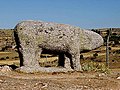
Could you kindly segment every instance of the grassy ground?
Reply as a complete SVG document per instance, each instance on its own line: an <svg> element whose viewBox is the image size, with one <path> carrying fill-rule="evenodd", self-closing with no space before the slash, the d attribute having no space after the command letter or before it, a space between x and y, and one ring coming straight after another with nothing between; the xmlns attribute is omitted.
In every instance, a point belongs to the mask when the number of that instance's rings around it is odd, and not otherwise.
<svg viewBox="0 0 120 90"><path fill-rule="evenodd" d="M0 65L14 65L19 66L20 65L20 61L18 55L18 53L16 52L0 52ZM39 62L41 66L57 66L58 57L56 56L52 57L52 55L44 54L42 54L42 58L40 58Z"/></svg>
<svg viewBox="0 0 120 90"><path fill-rule="evenodd" d="M106 50L105 46L103 46L97 49L86 53L82 53L83 57L84 55L84 60L81 60L83 63L87 61L93 61L98 63L102 63L106 64ZM116 46L118 47L111 47L109 59L109 62L110 68L120 68L120 53L116 53L117 50L120 50L120 46ZM94 54L96 53L99 55L95 57L92 55Z"/></svg>
<svg viewBox="0 0 120 90"><path fill-rule="evenodd" d="M91 51L90 52L82 53L81 54L83 55L83 59L81 59L81 64L83 64L83 63L92 61L98 63L103 63L105 64L106 57L105 54L106 56L105 50L105 46L103 46L99 48ZM18 53L14 51L15 52L0 52L0 65L7 65L5 64L9 65L14 64L18 66L19 66L19 62ZM111 47L110 54L110 68L120 68L120 53L112 53L118 50L120 50L120 46L116 46L118 47ZM57 56L53 56L48 54L42 54L40 59L39 61L41 66L57 66L58 62L58 58ZM94 57L95 52L96 54L97 52L98 56Z"/></svg>
<svg viewBox="0 0 120 90"><path fill-rule="evenodd" d="M17 72L15 70L8 72L4 72L0 71L0 90L41 90L119 90L120 86L120 80L116 80L118 79L116 78L120 76L120 54L115 53L113 54L116 50L120 50L120 47L112 47L110 52L110 73L105 73L108 72L107 69L105 69L103 64L105 64L105 48L104 46L102 47L97 49L89 52L84 53L80 53L83 55L83 59L81 59L81 63L85 68L83 69L87 70L88 68L88 71L81 72L77 72L59 73L40 73L28 74ZM0 65L12 65L19 66L19 61L18 54L15 52L0 52L0 56L1 60L0 61ZM59 57L46 54L42 54L41 58L39 61L41 66L48 66L46 67L53 66L57 66L58 62L58 58ZM95 54L97 51L98 56L94 57L93 54ZM95 67L97 67L98 72L92 71L90 70L96 70Z"/></svg>

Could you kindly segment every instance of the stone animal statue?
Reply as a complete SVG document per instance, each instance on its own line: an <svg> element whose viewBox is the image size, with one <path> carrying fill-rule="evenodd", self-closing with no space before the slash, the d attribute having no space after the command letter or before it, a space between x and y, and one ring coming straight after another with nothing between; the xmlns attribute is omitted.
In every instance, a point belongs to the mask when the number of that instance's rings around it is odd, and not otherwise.
<svg viewBox="0 0 120 90"><path fill-rule="evenodd" d="M80 29L79 27L71 26L72 25L61 24L48 22L38 21L25 21L18 23L14 29L14 35L17 46L19 53L20 59L20 63L21 67L19 68L20 70L21 71L29 73L30 72L36 72L40 71L47 72L59 71L63 71L67 70L64 68L60 69L56 68L48 68L42 67L40 66L38 61L42 52L42 51L47 50L51 51L55 51L59 53L62 53L60 57L63 57L64 54L65 58L65 67L77 71L81 71L80 58L80 51L87 50L91 50L101 46L103 43L103 38L98 34L94 32L87 30ZM59 63L63 60L58 60L60 61ZM62 65L61 63L60 65Z"/></svg>

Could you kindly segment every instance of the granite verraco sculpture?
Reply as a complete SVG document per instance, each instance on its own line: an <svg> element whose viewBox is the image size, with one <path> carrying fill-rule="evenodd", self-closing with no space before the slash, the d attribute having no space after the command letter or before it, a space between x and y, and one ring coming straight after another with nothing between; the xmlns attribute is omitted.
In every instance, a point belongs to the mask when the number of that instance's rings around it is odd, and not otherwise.
<svg viewBox="0 0 120 90"><path fill-rule="evenodd" d="M72 70L77 71L81 71L80 56L80 51L87 50L91 50L101 46L103 43L103 38L98 34L94 32L88 30L84 30L78 27L73 26L64 24L53 23L40 21L24 21L19 23L18 23L14 29L14 33L15 39L19 53L21 65L22 66L18 69L21 71L29 73L32 72L40 72L38 71L45 72L62 72ZM46 50L55 51L59 53L63 53L63 54L59 56L64 57L65 57L65 60L64 65L63 62L64 60L59 60L59 65L63 66L63 68L59 68L55 67L48 68L42 67L40 66L38 61L41 54L43 50Z"/></svg>

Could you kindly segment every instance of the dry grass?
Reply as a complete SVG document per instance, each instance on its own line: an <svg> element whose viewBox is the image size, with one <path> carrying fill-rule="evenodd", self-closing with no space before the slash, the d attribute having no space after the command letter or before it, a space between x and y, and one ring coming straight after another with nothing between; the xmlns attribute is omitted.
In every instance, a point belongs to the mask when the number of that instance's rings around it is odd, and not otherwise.
<svg viewBox="0 0 120 90"><path fill-rule="evenodd" d="M84 60L81 60L81 62L82 64L88 61L90 61L101 62L105 64L105 59L106 61L105 57L106 53L105 52L105 46L103 46L95 50L93 50L89 52L83 53L82 54L84 58ZM16 52L0 52L0 57L1 61L0 59L0 65L4 65L7 64L9 65L14 64L18 66L19 66L19 58L14 58L19 56L18 55ZM54 67L56 63L57 64L58 57L57 56L53 56L48 54L42 54L42 59L41 57L39 61L41 64L45 64L43 65L44 67L46 63L47 66L49 63L49 67L50 65L53 66L50 64L54 64ZM111 68L119 68L120 66L119 67L120 63L120 54L111 55L113 54L111 53L110 54L110 64ZM111 52L112 52L117 51L115 50L120 50L120 45L118 48L118 46L116 47L111 47ZM94 55L97 51L98 55L96 58L92 59L93 57L93 53ZM7 58L5 57L9 57L9 59L5 59ZM3 61L1 58L5 58Z"/></svg>
<svg viewBox="0 0 120 90"><path fill-rule="evenodd" d="M0 60L0 65L13 65L13 64L17 66L19 66L20 61L18 60Z"/></svg>
<svg viewBox="0 0 120 90"><path fill-rule="evenodd" d="M19 56L18 55L16 52L0 52L0 57L1 61L0 59L0 65L13 65L13 64L17 66L21 65L20 64L20 62L19 58L14 58ZM43 56L47 56L44 58L40 58L39 63L40 63L44 64L43 63L46 64L44 63L50 64L52 64L50 63L54 61L59 59L58 58L56 55L56 57L52 57L52 55L44 54L41 55ZM6 57L9 57L7 60ZM46 57L47 57L47 58L46 59ZM45 66L46 65L44 65L44 66Z"/></svg>
<svg viewBox="0 0 120 90"><path fill-rule="evenodd" d="M120 50L120 47L112 47L112 50Z"/></svg>
<svg viewBox="0 0 120 90"><path fill-rule="evenodd" d="M15 57L18 57L18 53L14 52L0 52L0 58L4 58L9 57L11 59Z"/></svg>
<svg viewBox="0 0 120 90"><path fill-rule="evenodd" d="M50 57L48 58L40 58L39 62L41 63L50 62L54 61L55 60L59 58L57 57Z"/></svg>

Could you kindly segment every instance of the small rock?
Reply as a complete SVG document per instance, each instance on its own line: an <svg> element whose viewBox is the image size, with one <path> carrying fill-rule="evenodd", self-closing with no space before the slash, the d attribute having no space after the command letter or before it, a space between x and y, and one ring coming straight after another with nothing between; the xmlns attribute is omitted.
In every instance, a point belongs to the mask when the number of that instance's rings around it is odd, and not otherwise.
<svg viewBox="0 0 120 90"><path fill-rule="evenodd" d="M45 88L49 85L47 83L43 83L41 88Z"/></svg>
<svg viewBox="0 0 120 90"><path fill-rule="evenodd" d="M3 68L2 66L1 72L8 72L13 71L11 70L13 69L8 66L4 66Z"/></svg>
<svg viewBox="0 0 120 90"><path fill-rule="evenodd" d="M4 81L2 80L0 80L0 83Z"/></svg>
<svg viewBox="0 0 120 90"><path fill-rule="evenodd" d="M120 80L120 76L116 79Z"/></svg>
<svg viewBox="0 0 120 90"><path fill-rule="evenodd" d="M101 73L97 76L102 77L106 75L103 73Z"/></svg>

